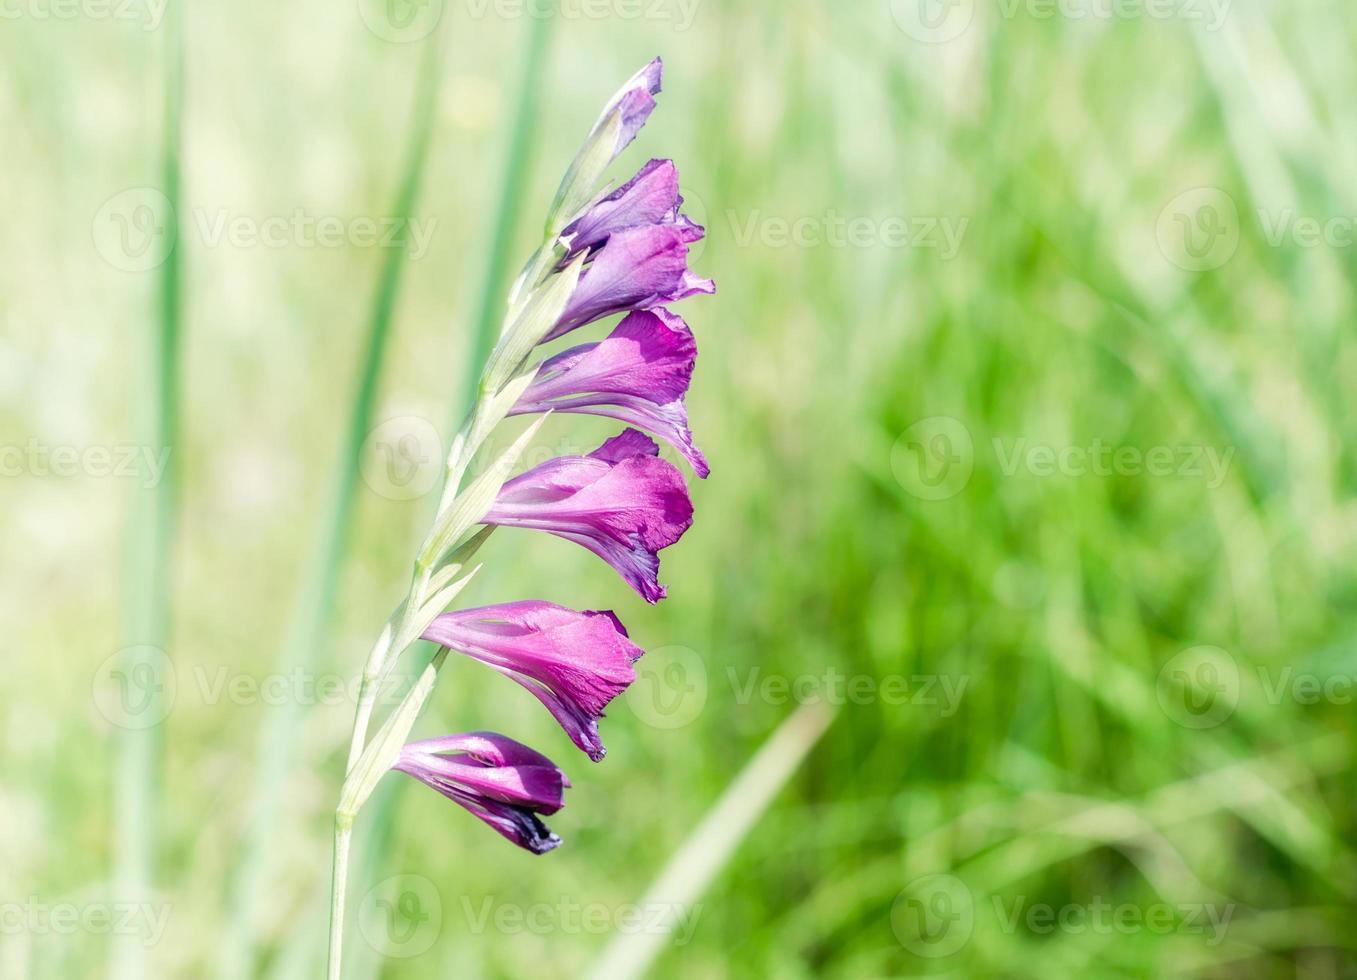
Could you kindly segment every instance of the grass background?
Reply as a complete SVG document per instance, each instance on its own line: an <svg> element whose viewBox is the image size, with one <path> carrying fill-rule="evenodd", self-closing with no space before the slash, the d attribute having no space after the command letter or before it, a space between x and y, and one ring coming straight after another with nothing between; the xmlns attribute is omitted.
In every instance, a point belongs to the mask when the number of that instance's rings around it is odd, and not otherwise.
<svg viewBox="0 0 1357 980"><path fill-rule="evenodd" d="M316 976L323 944L331 821L353 707L292 694L271 705L248 691L296 661L308 607L323 610L309 677L353 675L395 600L433 500L392 500L374 431L452 431L486 284L502 293L497 228L510 274L531 249L560 174L610 91L657 52L669 66L659 110L615 173L672 155L709 237L694 264L721 292L683 306L702 350L689 408L714 476L693 486L698 522L662 562L670 600L649 609L582 549L525 534L496 534L468 604L531 597L616 610L655 660L603 727L609 759L589 765L527 694L471 664L453 664L417 731L500 729L553 754L576 784L554 826L567 845L540 860L514 850L433 793L395 786L359 836L374 865L356 871L353 976L580 976L670 856L799 700L759 685L810 677L907 678L914 700L851 699L702 897L690 942L664 944L654 976L1353 977L1354 533L1353 167L1357 154L1353 20L1340 2L1234 4L1217 27L1182 16L1076 17L988 0L953 4L937 43L921 41L913 3L724 3L564 6L545 24L510 6L448 1L426 39L392 44L369 27L380 5L173 5L166 15L49 17L25 5L0 28L6 262L0 263L0 443L8 447L138 447L157 413L175 415L173 481L147 492L136 478L46 475L24 461L0 478L0 618L7 626L8 693L0 705L0 902L96 908L149 900L169 919L139 968L151 976ZM144 594L137 518L149 496L173 505L163 646L175 685L147 772L122 769L107 687ZM410 175L422 57L440 51L423 174L410 213L434 224L428 252L212 240L217 218L390 216ZM128 188L166 189L165 67L182 37L183 113L175 261L132 272L109 260L99 209ZM0 931L0 975L102 976L111 942L97 927L57 934L25 912ZM1018 446L1215 452L1224 477L1005 464ZM114 801L143 778L156 820L131 828L154 852L149 894L120 884ZM879 233L887 219L934 219L965 230L954 256L923 241L894 248ZM275 809L259 821L260 738L292 710ZM533 452L587 450L609 425L553 418ZM1225 242L1195 270L1176 216L1209 223L1214 205ZM176 376L161 388L167 268L178 263ZM383 933L381 905L411 889L431 916ZM1274 230L1304 215L1332 225L1318 243ZM373 374L372 415L348 435L365 370ZM1141 925L1093 927L1099 903L1128 909ZM837 218L877 228L857 244L834 237ZM332 540L333 602L314 599ZM1025 914L1033 905L1071 911L1050 929ZM506 179L505 152L515 131L522 180ZM615 928L587 925L573 905L597 907ZM334 504L345 474L355 474L352 509ZM239 677L244 695L213 694L219 680ZM1205 656L1228 687L1214 702ZM1229 911L1222 936L1200 925ZM1166 905L1168 926L1142 924Z"/></svg>

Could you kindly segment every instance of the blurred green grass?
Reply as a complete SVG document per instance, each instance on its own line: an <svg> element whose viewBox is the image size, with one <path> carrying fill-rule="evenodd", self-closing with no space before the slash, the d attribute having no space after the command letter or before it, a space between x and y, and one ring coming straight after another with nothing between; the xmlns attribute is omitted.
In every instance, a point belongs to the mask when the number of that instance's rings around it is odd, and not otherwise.
<svg viewBox="0 0 1357 980"><path fill-rule="evenodd" d="M532 699L470 663L449 670L420 731L494 727L549 751L575 780L557 828L567 845L543 860L516 853L433 793L402 792L383 871L351 886L356 901L387 875L420 875L442 903L429 950L411 958L380 957L353 931L349 947L388 976L577 976L609 938L568 909L592 904L610 918L642 895L667 858L797 701L760 684L803 677L931 678L964 691L957 704L850 702L704 899L689 943L665 949L655 976L1353 976L1352 707L1334 685L1314 703L1268 690L1287 669L1333 683L1355 675L1353 248L1268 238L1287 211L1326 220L1357 214L1348 175L1355 160L1353 22L1339 3L1236 5L1218 32L1178 20L1045 18L982 3L958 38L930 45L901 30L906 4L703 3L684 32L668 19L559 19L544 73L541 120L511 255L527 255L558 177L608 91L656 52L669 64L661 107L616 176L654 155L674 156L710 236L697 263L721 291L684 309L703 351L689 406L714 476L693 486L698 523L662 563L671 599L649 609L580 549L519 534L497 534L468 604L531 596L617 611L659 664L609 716L605 764L583 762ZM201 223L217 216L383 216L399 180L421 45L383 42L353 7L310 3L185 7L183 441L170 642L178 692L161 732L166 754L157 882L170 919L151 954L156 976L210 973L248 818L258 731L275 706L209 692L220 676L269 677L331 489L382 249L209 244ZM0 108L10 249L0 272L0 444L120 447L139 438L134 411L154 320L155 279L105 262L90 225L106 199L158 180L158 32L115 19L6 21ZM0 607L10 628L10 696L0 700L0 902L110 903L113 728L90 693L123 639L124 553L134 480L24 472L0 480ZM447 4L443 78L419 213L437 221L428 254L406 265L378 399L378 419L417 415L442 430L461 392L528 20ZM278 860L256 913L261 975L314 975L321 948L331 815L352 708L343 702L308 707L275 831ZM430 501L389 499L366 469L322 669L354 674L398 592ZM1220 486L1190 475L1004 472L1014 446L1089 447L1195 447L1233 454ZM101 972L107 936L27 930L0 934L0 975L71 977ZM1204 186L1236 207L1237 250L1218 267L1192 272L1173 232L1173 203ZM1235 710L1203 728L1171 683L1175 657L1201 646L1221 648L1239 680ZM959 250L830 242L833 218L966 221ZM1091 908L1175 909L1171 928L1036 927L1012 910ZM553 419L540 454L584 449L609 426ZM1221 941L1194 929L1181 909L1231 911ZM972 923L927 914L938 874ZM818 235L808 247L783 242L779 220ZM933 500L920 475L947 474Z"/></svg>

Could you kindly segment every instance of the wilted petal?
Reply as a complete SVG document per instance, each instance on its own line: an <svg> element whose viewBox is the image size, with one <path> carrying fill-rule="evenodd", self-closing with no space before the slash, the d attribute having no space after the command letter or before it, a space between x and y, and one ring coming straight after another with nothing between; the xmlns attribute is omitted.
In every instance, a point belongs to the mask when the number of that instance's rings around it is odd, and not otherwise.
<svg viewBox="0 0 1357 980"><path fill-rule="evenodd" d="M549 759L526 746L497 733L478 732L420 741L405 746L391 768L407 773L472 812L506 838L533 853L544 853L559 845L561 839L549 831L536 814L551 815L562 807L564 790L570 785L564 774Z"/></svg>
<svg viewBox="0 0 1357 980"><path fill-rule="evenodd" d="M611 314L661 306L701 293L715 293L715 283L696 276L688 269L686 233L675 225L650 225L618 232L610 237L590 263L557 325L544 337L544 342L555 339L576 328Z"/></svg>
<svg viewBox="0 0 1357 980"><path fill-rule="evenodd" d="M658 445L635 429L627 429L588 455L555 458L507 482L483 522L489 525L541 529L581 544L610 563L648 602L656 602L666 594L658 581L658 552L678 541L692 523L693 508L683 479L676 467L658 457Z"/></svg>
<svg viewBox="0 0 1357 980"><path fill-rule="evenodd" d="M423 634L423 638L449 647L479 660L514 679L541 700L576 744L597 762L606 752L599 736L598 723L608 703L635 680L632 664L644 653L628 639L625 629L610 611L575 611L552 603L532 600L451 612L438 616Z"/></svg>
<svg viewBox="0 0 1357 980"><path fill-rule="evenodd" d="M601 415L649 430L678 448L703 479L710 473L704 456L693 443L684 402L697 354L694 336L682 318L661 308L629 314L604 341L572 348L544 361L535 379L509 414L516 415L552 411Z"/></svg>

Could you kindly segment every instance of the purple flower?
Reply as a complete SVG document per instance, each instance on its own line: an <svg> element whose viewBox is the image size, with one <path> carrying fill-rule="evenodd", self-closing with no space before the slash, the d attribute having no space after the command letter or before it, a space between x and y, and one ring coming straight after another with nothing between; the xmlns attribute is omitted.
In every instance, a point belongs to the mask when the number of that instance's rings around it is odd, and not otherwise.
<svg viewBox="0 0 1357 980"><path fill-rule="evenodd" d="M715 293L715 283L692 274L687 265L689 230L677 224L631 227L611 235L589 264L556 326L545 336L543 343L555 339L579 327L611 314L661 306L700 293Z"/></svg>
<svg viewBox="0 0 1357 980"><path fill-rule="evenodd" d="M561 236L568 250L568 257L585 250L599 248L613 234L633 228L654 225L669 225L679 231L685 243L696 242L704 236L704 229L679 212L684 199L679 192L679 179L677 169L671 160L651 160L629 181L615 192L597 203L565 229Z"/></svg>
<svg viewBox="0 0 1357 980"><path fill-rule="evenodd" d="M659 458L656 443L635 429L627 429L587 456L556 457L507 482L482 523L499 526L541 529L583 545L613 566L648 602L654 603L667 594L658 582L659 551L677 541L692 523L693 508L681 473L671 464Z"/></svg>
<svg viewBox="0 0 1357 980"><path fill-rule="evenodd" d="M576 745L598 762L606 752L598 733L598 722L607 704L635 680L633 664L644 652L629 640L625 629L611 611L575 611L549 602L530 600L441 614L423 633L423 638L460 651L507 675L535 695L551 712Z"/></svg>
<svg viewBox="0 0 1357 980"><path fill-rule="evenodd" d="M652 431L676 447L704 479L710 471L704 455L694 446L683 399L688 389L697 353L695 341L685 321L666 309L632 312L602 341L574 347L544 361L535 379L509 414L516 415L553 411L599 415Z"/></svg>
<svg viewBox="0 0 1357 980"><path fill-rule="evenodd" d="M502 735L488 732L475 732L414 742L405 746L391 768L409 774L470 811L510 841L538 855L557 847L562 841L543 824L537 815L551 815L562 807L564 789L570 786L568 778L548 758L520 743Z"/></svg>
<svg viewBox="0 0 1357 980"><path fill-rule="evenodd" d="M612 152L613 159L630 144L648 119L656 104L654 98L661 90L663 67L662 59L657 57L632 77L603 111L596 126L601 125L615 112L620 113L621 125L617 142Z"/></svg>

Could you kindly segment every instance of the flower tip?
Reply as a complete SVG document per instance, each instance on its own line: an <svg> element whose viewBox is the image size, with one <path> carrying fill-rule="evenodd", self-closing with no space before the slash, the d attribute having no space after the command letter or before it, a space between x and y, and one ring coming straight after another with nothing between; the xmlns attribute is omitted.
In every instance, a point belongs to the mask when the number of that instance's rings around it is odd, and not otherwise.
<svg viewBox="0 0 1357 980"><path fill-rule="evenodd" d="M638 77L644 80L651 95L657 94L661 91L663 76L663 60L661 56L657 56L638 73Z"/></svg>
<svg viewBox="0 0 1357 980"><path fill-rule="evenodd" d="M545 835L535 836L525 842L525 848L535 855L545 854L560 846L563 842L559 836L553 832L547 831Z"/></svg>

